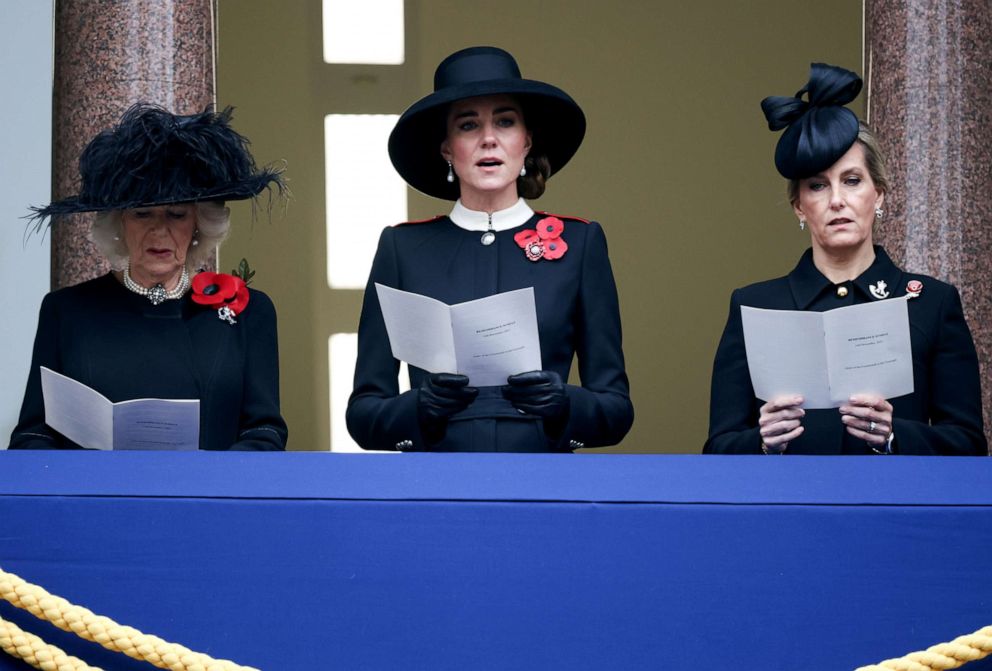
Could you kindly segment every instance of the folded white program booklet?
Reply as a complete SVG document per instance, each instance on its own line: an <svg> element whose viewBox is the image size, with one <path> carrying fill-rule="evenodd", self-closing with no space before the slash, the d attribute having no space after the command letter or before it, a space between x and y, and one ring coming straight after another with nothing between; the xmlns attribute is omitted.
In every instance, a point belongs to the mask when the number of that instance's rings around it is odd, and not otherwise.
<svg viewBox="0 0 992 671"><path fill-rule="evenodd" d="M803 407L810 409L840 407L854 394L872 394L888 399L912 393L914 388L907 297L838 308L825 312L770 310L741 306L741 313L748 364L755 396L766 401L778 396L798 394L804 397Z"/></svg>
<svg viewBox="0 0 992 671"><path fill-rule="evenodd" d="M195 399L174 400L166 399L136 399L114 403L87 385L42 366L40 370L45 409L45 420L48 425L82 447L103 450L196 450L199 446L199 424L200 402Z"/></svg>
<svg viewBox="0 0 992 671"><path fill-rule="evenodd" d="M542 369L534 292L532 286L450 306L433 298L391 288L376 282L375 286L394 357L430 372L446 372L467 375L474 386L493 386L506 384L508 375Z"/></svg>

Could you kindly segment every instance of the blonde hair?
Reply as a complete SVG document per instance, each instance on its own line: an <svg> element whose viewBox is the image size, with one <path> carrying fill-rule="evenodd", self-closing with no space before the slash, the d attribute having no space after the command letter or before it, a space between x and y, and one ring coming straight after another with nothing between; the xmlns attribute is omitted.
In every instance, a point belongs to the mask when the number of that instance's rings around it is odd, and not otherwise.
<svg viewBox="0 0 992 671"><path fill-rule="evenodd" d="M856 140L863 148L866 166L869 174L877 190L883 193L887 193L889 189L888 176L884 158L881 152L877 138L864 122L859 121L859 130ZM789 179L787 188L787 192L790 204L794 206L798 203L801 180L797 179Z"/></svg>
<svg viewBox="0 0 992 671"><path fill-rule="evenodd" d="M190 246L187 252L185 266L192 274L203 269L214 249L220 245L227 236L230 228L230 209L220 202L212 201L202 201L194 203L196 214L196 231L194 239L199 244ZM122 270L128 264L129 254L123 235L121 210L108 210L97 213L91 228L90 238L99 250L107 259L114 270Z"/></svg>

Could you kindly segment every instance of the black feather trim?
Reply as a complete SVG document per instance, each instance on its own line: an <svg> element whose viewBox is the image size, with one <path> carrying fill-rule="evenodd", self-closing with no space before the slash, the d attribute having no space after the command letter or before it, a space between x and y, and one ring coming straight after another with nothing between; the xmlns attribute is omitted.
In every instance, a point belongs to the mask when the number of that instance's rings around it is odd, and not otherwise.
<svg viewBox="0 0 992 671"><path fill-rule="evenodd" d="M249 141L230 126L232 107L216 113L209 107L199 114L175 115L158 106L140 103L129 108L116 126L101 132L87 145L80 158L81 191L78 195L54 202L44 207L31 207L30 221L40 228L46 220L72 213L124 209L184 202L238 200L252 198L274 185L282 196L286 191L281 169L269 167L258 169L249 150Z"/></svg>

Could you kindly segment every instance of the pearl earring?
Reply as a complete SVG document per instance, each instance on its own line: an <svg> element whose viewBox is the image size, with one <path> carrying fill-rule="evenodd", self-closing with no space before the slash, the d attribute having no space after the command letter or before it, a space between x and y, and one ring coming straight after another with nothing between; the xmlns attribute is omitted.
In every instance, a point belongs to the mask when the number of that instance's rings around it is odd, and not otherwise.
<svg viewBox="0 0 992 671"><path fill-rule="evenodd" d="M799 226L801 230L805 230L806 223L806 219L801 218L800 220L799 218Z"/></svg>
<svg viewBox="0 0 992 671"><path fill-rule="evenodd" d="M455 176L453 170L452 162L447 160L448 170L446 181L449 183L453 183L455 180Z"/></svg>
<svg viewBox="0 0 992 671"><path fill-rule="evenodd" d="M522 166L520 172L520 177L525 177L527 173L526 168L525 166Z"/></svg>
<svg viewBox="0 0 992 671"><path fill-rule="evenodd" d="M191 245L194 246L198 246L199 242L197 238L198 233L198 229L195 229L193 235L193 239Z"/></svg>

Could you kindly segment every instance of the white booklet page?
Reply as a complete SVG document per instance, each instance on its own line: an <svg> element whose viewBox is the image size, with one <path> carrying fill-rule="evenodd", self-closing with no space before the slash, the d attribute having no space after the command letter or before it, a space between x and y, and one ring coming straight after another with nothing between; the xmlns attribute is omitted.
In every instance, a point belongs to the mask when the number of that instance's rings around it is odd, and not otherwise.
<svg viewBox="0 0 992 671"><path fill-rule="evenodd" d="M137 399L114 403L87 385L42 366L41 381L45 407L45 420L48 425L82 447L104 450L196 450L199 446L199 400Z"/></svg>
<svg viewBox="0 0 992 671"><path fill-rule="evenodd" d="M541 368L540 344L533 287L520 289L450 306L433 298L399 290L376 283L376 289L394 357L430 372L453 372L468 376L473 386L492 386L505 384L509 375Z"/></svg>
<svg viewBox="0 0 992 671"><path fill-rule="evenodd" d="M810 409L838 407L847 402L851 395L860 393L892 398L911 393L914 389L907 297L839 308L825 312L770 310L741 306L741 314L749 369L756 397L766 401L777 396L799 394L805 398L803 406Z"/></svg>

